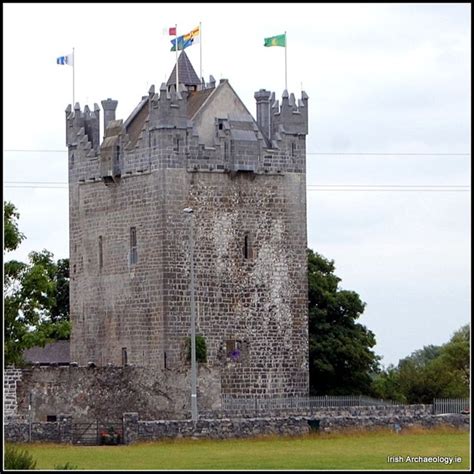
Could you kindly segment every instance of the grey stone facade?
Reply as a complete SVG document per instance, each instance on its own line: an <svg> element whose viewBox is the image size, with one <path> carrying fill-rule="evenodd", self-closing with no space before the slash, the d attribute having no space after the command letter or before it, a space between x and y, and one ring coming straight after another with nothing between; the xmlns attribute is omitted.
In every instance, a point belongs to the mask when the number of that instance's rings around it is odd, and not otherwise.
<svg viewBox="0 0 474 474"><path fill-rule="evenodd" d="M10 368L4 371L4 416L7 417L16 416L18 411L17 394L17 384L22 378L22 370L20 369Z"/></svg>
<svg viewBox="0 0 474 474"><path fill-rule="evenodd" d="M190 417L190 387L189 370L164 370L154 367L68 367L35 367L21 370L9 369L5 371L5 386L10 387L14 382L16 389L8 391L6 396L14 400L14 405L4 414L13 419L30 419L34 422L46 422L49 416L57 417L65 413L73 417L75 422L83 422L96 420L113 421L122 419L123 413L133 410L143 419L185 419ZM198 369L198 409L212 412L220 409L221 403L220 375L218 370L202 366Z"/></svg>
<svg viewBox="0 0 474 474"><path fill-rule="evenodd" d="M227 80L206 84L162 85L156 94L154 85L125 122L115 119L116 100L104 101L104 139L99 143L99 107L80 109L79 103L66 109L66 140L69 151L71 340L71 359L83 367L92 361L96 366L125 365L175 370L185 367L185 342L190 333L190 301L189 218L181 211L188 206L194 209L195 273L197 333L206 339L208 368L219 370L222 393L238 396L303 396L308 394L308 361L305 142L308 126L308 97L304 92L300 101L285 91L280 104L274 95L261 90L257 94L257 121L254 120Z"/></svg>

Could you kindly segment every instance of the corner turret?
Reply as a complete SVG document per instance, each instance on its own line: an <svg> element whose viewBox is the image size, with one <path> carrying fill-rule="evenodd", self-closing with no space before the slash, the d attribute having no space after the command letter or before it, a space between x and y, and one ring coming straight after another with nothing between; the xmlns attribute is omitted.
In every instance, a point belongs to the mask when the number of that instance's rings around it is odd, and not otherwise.
<svg viewBox="0 0 474 474"><path fill-rule="evenodd" d="M118 101L109 98L106 100L101 101L102 106L104 111L104 129L103 127L104 134L104 138L105 136L105 132L110 121L115 120L115 114L118 103Z"/></svg>
<svg viewBox="0 0 474 474"><path fill-rule="evenodd" d="M257 122L262 132L272 143L281 139L281 133L296 135L306 135L308 132L308 95L303 91L300 99L297 102L293 93L289 94L287 90L284 90L280 106L279 101L275 99L275 94L260 88L254 95L257 105Z"/></svg>

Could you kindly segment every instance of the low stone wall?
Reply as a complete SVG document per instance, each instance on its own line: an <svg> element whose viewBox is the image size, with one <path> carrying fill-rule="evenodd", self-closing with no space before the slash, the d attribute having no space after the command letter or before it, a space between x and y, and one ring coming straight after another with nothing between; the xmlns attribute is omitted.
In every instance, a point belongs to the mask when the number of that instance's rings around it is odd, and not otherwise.
<svg viewBox="0 0 474 474"><path fill-rule="evenodd" d="M456 414L436 415L428 414L412 415L414 416L400 414L402 415L382 416L341 416L320 418L320 430L324 432L335 432L350 429L361 429L366 430L384 428L388 428L396 431L414 427L432 428L442 426L447 426L465 431L469 431L470 423L470 417L466 415Z"/></svg>
<svg viewBox="0 0 474 474"><path fill-rule="evenodd" d="M428 414L410 415L402 414L390 416L329 416L323 417L309 416L293 416L281 418L269 417L228 419L230 418L200 419L195 423L190 420L164 420L154 421L140 420L137 413L125 413L123 416L124 442L128 444L144 441L186 437L219 439L242 438L265 435L302 435L312 431L335 432L351 429L367 430L385 428L397 431L416 426L431 428L439 426L448 426L469 432L470 416L458 414L444 415L434 415ZM17 442L37 441L63 443L72 443L73 435L72 417L61 415L60 421L52 423L44 422L34 422L30 424L25 422L12 422L4 427L5 440Z"/></svg>
<svg viewBox="0 0 474 474"><path fill-rule="evenodd" d="M414 416L429 415L433 413L433 406L430 404L416 404L412 405L387 405L365 406L325 407L319 407L311 409L304 409L300 408L294 409L284 409L274 410L263 413L257 411L243 410L232 410L200 411L200 415L204 418L258 418L263 416L279 418L293 416L322 417L320 418L333 417L350 417L373 416L381 417L394 416Z"/></svg>
<svg viewBox="0 0 474 474"><path fill-rule="evenodd" d="M199 420L196 424L191 421L140 421L138 424L138 431L136 439L141 441L168 438L193 437L217 439L236 438L243 438L262 435L302 435L308 433L309 427L307 420L294 417L282 419L265 417L267 418L241 419L205 419Z"/></svg>
<svg viewBox="0 0 474 474"><path fill-rule="evenodd" d="M6 441L27 443L39 441L43 442L72 443L72 418L69 416L64 416L60 415L57 422L30 422L22 420L11 421L4 425L4 435Z"/></svg>

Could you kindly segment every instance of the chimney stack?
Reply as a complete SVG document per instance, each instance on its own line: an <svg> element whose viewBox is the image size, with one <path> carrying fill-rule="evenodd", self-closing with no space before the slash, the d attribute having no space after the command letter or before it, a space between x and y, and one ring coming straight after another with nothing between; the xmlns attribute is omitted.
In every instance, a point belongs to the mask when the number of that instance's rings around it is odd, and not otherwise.
<svg viewBox="0 0 474 474"><path fill-rule="evenodd" d="M115 112L119 101L108 98L109 99L101 101L102 106L104 111L104 127L103 134L105 138L105 131L110 121L115 120Z"/></svg>
<svg viewBox="0 0 474 474"><path fill-rule="evenodd" d="M270 103L270 99L271 93L263 89L258 90L254 95L257 105L257 123L263 133L267 139L271 140L271 124Z"/></svg>

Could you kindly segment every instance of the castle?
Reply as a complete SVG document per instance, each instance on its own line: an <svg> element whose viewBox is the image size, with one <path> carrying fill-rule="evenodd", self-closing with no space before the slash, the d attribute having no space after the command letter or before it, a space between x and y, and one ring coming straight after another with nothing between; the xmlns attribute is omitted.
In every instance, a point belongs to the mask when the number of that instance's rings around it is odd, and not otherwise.
<svg viewBox="0 0 474 474"><path fill-rule="evenodd" d="M178 58L179 85L176 89L176 67L157 93L153 85L125 121L115 119L117 100L102 100L104 136L100 139L100 107L80 109L79 103L66 109L66 138L69 168L71 360L82 366L133 366L175 370L188 365L186 344L190 335L190 218L193 224L196 319L196 333L206 341L208 367L219 368L221 395L248 397L303 396L308 394L307 248L306 221L305 137L308 132L308 96L303 92L300 100L284 91L280 105L274 94L262 89L255 93L257 112L255 121L227 79L200 81L184 50ZM186 207L194 210L192 216L183 212Z"/></svg>

